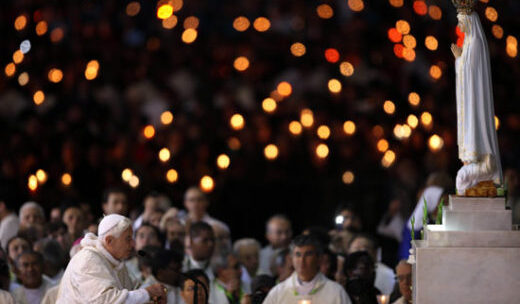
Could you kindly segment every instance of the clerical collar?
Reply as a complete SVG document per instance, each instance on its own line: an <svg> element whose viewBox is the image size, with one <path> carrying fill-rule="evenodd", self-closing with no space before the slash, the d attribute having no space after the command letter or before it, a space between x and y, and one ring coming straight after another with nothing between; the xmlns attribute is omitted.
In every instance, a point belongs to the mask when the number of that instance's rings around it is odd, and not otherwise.
<svg viewBox="0 0 520 304"><path fill-rule="evenodd" d="M311 281L305 282L300 280L297 273L296 272L294 273L293 282L295 295L311 295L317 292L322 286L323 285L321 281L321 273L318 272Z"/></svg>

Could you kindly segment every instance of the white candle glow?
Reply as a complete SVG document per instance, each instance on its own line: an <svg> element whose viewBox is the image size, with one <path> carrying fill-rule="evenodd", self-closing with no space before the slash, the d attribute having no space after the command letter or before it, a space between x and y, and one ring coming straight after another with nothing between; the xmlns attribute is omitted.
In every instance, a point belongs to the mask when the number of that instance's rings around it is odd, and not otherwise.
<svg viewBox="0 0 520 304"><path fill-rule="evenodd" d="M378 303L381 304L388 304L389 300L389 295L378 295L377 298Z"/></svg>

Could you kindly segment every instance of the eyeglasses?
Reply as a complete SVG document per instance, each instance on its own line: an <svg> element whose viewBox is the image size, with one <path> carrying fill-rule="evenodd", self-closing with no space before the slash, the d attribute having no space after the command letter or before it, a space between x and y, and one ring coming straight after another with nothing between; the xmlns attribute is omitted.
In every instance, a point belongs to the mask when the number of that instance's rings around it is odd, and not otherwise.
<svg viewBox="0 0 520 304"><path fill-rule="evenodd" d="M411 281L412 277L412 275L410 274L407 274L403 275L399 275L395 277L396 281L401 282L406 281L404 280L408 280Z"/></svg>

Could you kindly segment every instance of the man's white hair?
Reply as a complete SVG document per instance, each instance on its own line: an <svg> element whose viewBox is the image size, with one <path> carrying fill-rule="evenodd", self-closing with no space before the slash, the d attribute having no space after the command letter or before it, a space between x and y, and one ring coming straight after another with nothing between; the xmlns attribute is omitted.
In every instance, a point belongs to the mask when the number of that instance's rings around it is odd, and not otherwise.
<svg viewBox="0 0 520 304"><path fill-rule="evenodd" d="M33 201L28 201L22 205L19 211L19 216L21 217L24 211L28 209L33 208L37 209L39 213L43 220L45 220L45 214L43 208L37 202Z"/></svg>
<svg viewBox="0 0 520 304"><path fill-rule="evenodd" d="M238 255L241 248L246 247L254 247L258 250L256 251L260 251L261 247L260 243L255 239L251 238L245 238L235 241L235 242L233 246L233 252L237 255Z"/></svg>
<svg viewBox="0 0 520 304"><path fill-rule="evenodd" d="M98 238L103 242L104 242L107 236L112 236L116 238L120 237L123 232L132 227L132 221L129 219L125 217L121 218L123 219L119 219L117 223L111 227L108 228L108 230L103 231L98 228Z"/></svg>

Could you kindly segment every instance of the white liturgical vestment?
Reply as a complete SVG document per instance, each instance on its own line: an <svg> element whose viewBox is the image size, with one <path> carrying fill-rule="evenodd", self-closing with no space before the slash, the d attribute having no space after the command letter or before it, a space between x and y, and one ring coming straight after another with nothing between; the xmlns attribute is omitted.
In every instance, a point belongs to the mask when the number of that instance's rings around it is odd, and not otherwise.
<svg viewBox="0 0 520 304"><path fill-rule="evenodd" d="M309 289L305 286L305 282L302 283L298 282L297 274L295 271L289 278L275 286L269 293L263 304L298 304L298 301L304 300L309 300L313 303L324 304L351 304L351 302L343 287L337 283L328 279L322 274L318 272L315 278L311 281L312 285ZM303 290L309 291L304 294L300 293Z"/></svg>
<svg viewBox="0 0 520 304"><path fill-rule="evenodd" d="M494 106L489 55L487 42L477 13L473 12L469 15L459 13L458 18L465 35L461 56L456 59L456 86L457 122L459 158L464 162L475 163L483 162L486 157L490 157L492 172L481 173L475 164L471 166L463 166L457 176L457 190L463 190L472 187L481 181L493 180L495 184L502 184L502 174L494 116Z"/></svg>
<svg viewBox="0 0 520 304"><path fill-rule="evenodd" d="M145 289L136 290L132 291L134 286L129 276L124 263L114 258L110 254L101 244L99 240L84 240L82 242L83 249L72 258L62 278L59 289L56 304L69 304L92 303L100 304L104 303L119 304L137 304L149 302L149 296ZM86 239L90 238L87 234Z"/></svg>

